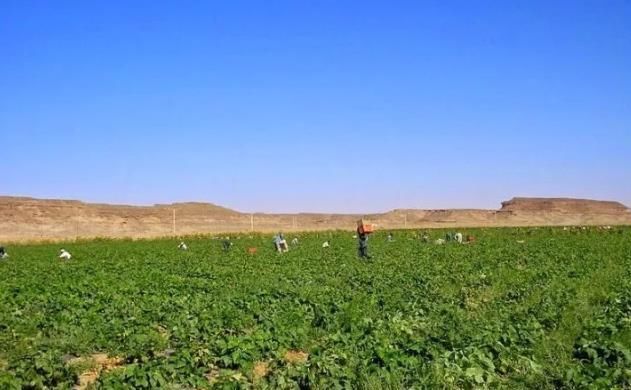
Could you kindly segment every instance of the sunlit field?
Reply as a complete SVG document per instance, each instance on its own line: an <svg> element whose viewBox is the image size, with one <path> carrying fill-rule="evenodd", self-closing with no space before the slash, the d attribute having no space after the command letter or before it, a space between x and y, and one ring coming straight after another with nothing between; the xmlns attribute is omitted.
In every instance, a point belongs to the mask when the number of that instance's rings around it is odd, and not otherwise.
<svg viewBox="0 0 631 390"><path fill-rule="evenodd" d="M136 241L103 240L58 244L9 246L10 259L0 262L0 388L157 388L187 389L210 388L513 388L623 388L631 386L631 228L614 228L610 230L570 228L461 229L476 238L474 243L435 245L434 240L445 237L445 230L429 230L430 243L419 240L419 231L394 231L394 242L386 241L386 232L378 232L369 239L372 261L359 260L352 232L302 233L287 254L275 253L270 235L232 237L233 247L224 252L221 240L210 237L185 238L189 251L177 250L178 239ZM61 246L74 255L68 262L56 258ZM330 248L322 248L323 241L330 240Z"/></svg>

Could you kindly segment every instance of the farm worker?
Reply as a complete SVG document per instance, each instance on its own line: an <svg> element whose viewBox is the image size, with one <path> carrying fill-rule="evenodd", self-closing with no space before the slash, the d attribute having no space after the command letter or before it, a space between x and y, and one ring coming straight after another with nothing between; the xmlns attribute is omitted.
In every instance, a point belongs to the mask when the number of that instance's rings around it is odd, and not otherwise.
<svg viewBox="0 0 631 390"><path fill-rule="evenodd" d="M368 234L365 233L358 228L357 232L358 240L358 253L360 258L371 259L371 258L368 253Z"/></svg>
<svg viewBox="0 0 631 390"><path fill-rule="evenodd" d="M274 238L274 243L277 251L280 252L286 252L288 251L288 247L285 239L283 234L279 232Z"/></svg>
<svg viewBox="0 0 631 390"><path fill-rule="evenodd" d="M228 238L222 241L222 246L224 251L229 251L233 244Z"/></svg>
<svg viewBox="0 0 631 390"><path fill-rule="evenodd" d="M387 241L390 242L391 242L395 239L393 239L393 234L390 232L389 232L387 237Z"/></svg>
<svg viewBox="0 0 631 390"><path fill-rule="evenodd" d="M280 241L281 243L282 239L280 235L280 233L279 233L273 237L273 241L275 249L279 252L281 252L280 245Z"/></svg>
<svg viewBox="0 0 631 390"><path fill-rule="evenodd" d="M456 240L458 243L462 243L463 241L463 237L462 233L459 232L454 235L455 242Z"/></svg>
<svg viewBox="0 0 631 390"><path fill-rule="evenodd" d="M437 239L435 242L435 244L439 245L443 245L445 242L445 240L443 239Z"/></svg>
<svg viewBox="0 0 631 390"><path fill-rule="evenodd" d="M0 246L0 259L5 259L9 257L8 253L6 252L4 247L2 246Z"/></svg>
<svg viewBox="0 0 631 390"><path fill-rule="evenodd" d="M60 251L59 257L60 259L69 260L73 257L72 256L69 252L62 248Z"/></svg>
<svg viewBox="0 0 631 390"><path fill-rule="evenodd" d="M328 240L326 241L322 244L322 248L329 248L330 246L330 244Z"/></svg>
<svg viewBox="0 0 631 390"><path fill-rule="evenodd" d="M184 251L186 251L188 248L186 244L182 241L178 246L178 249L180 249Z"/></svg>

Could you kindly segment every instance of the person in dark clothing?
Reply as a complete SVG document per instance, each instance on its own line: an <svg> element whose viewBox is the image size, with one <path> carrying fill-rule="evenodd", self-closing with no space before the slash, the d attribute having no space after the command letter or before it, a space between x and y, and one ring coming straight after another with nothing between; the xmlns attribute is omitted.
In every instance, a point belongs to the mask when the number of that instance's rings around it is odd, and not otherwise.
<svg viewBox="0 0 631 390"><path fill-rule="evenodd" d="M229 251L233 244L229 239L224 239L222 242L222 246L224 251Z"/></svg>
<svg viewBox="0 0 631 390"><path fill-rule="evenodd" d="M360 258L371 259L371 257L368 253L368 243L367 245L368 238L368 234L361 232L358 228L357 234L359 247L358 248L358 253Z"/></svg>
<svg viewBox="0 0 631 390"><path fill-rule="evenodd" d="M8 257L8 255L3 246L0 246L0 259L4 259Z"/></svg>

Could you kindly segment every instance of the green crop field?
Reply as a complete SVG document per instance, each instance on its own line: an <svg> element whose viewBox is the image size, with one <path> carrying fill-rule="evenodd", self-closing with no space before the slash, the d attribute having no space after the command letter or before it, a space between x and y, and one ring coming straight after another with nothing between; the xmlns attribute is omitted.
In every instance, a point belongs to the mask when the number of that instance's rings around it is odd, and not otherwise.
<svg viewBox="0 0 631 390"><path fill-rule="evenodd" d="M60 244L9 246L10 259L0 262L0 388L154 388L187 389L210 388L393 388L631 388L631 228L596 229L514 228L462 230L477 237L476 243L436 245L419 241L413 231L395 231L395 242L387 242L383 231L370 237L371 262L359 261L351 232L299 234L300 244L281 256L273 251L270 235L240 236L229 252L223 252L220 241L206 237L186 238L189 251L178 251L176 239L136 241L100 240L62 244L74 257L66 263L56 257ZM444 236L445 231L430 230L433 239ZM320 248L325 239L331 239L331 248ZM248 247L258 247L257 254L247 254Z"/></svg>

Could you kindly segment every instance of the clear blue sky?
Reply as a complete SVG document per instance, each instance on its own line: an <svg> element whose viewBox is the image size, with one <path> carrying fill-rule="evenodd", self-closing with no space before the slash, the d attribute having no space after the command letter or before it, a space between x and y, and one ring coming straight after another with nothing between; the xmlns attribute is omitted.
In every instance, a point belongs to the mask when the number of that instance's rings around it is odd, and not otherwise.
<svg viewBox="0 0 631 390"><path fill-rule="evenodd" d="M79 199L87 201L141 204L191 200L212 202L245 211L340 211L367 212L409 207L499 207L499 202L514 196L561 196L614 199L631 206L631 0L558 1L244 1L45 1L3 0L0 7L0 194Z"/></svg>

